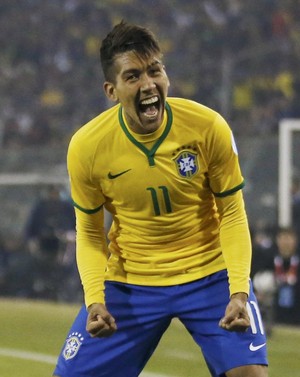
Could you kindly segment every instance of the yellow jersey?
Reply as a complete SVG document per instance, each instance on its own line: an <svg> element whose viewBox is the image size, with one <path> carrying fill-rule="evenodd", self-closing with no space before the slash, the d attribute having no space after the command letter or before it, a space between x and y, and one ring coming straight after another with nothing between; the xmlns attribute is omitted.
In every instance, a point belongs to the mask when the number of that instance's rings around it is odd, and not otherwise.
<svg viewBox="0 0 300 377"><path fill-rule="evenodd" d="M237 264L233 273L231 292L247 291L250 260L250 241L246 230L247 220L243 208L242 197L235 194L243 187L244 182L240 169L237 150L231 129L226 122L217 112L193 101L179 98L167 98L163 123L154 133L143 135L134 133L127 124L120 104L109 109L92 120L76 132L70 143L68 153L68 168L71 185L71 193L77 215L78 243L77 247L78 265L86 295L87 306L100 298L103 288L102 279L134 284L160 286L179 284L189 282L229 267L237 253L243 253L244 265L242 270ZM220 217L217 206L217 201L227 197L237 197L240 216L238 222L242 219L243 225L240 235L230 233L230 225L225 226L230 239L235 238L234 254L224 259L224 248L230 248L226 236L221 248L220 231ZM97 222L92 221L88 231L84 223L88 218L102 211L104 206L112 215L113 222L108 235L109 243L107 251L103 241L103 225L101 218L97 219L102 236L101 241L92 245L90 227L97 228ZM246 250L237 251L240 240ZM232 226L232 233L238 230ZM98 230L93 228L92 235Z"/></svg>

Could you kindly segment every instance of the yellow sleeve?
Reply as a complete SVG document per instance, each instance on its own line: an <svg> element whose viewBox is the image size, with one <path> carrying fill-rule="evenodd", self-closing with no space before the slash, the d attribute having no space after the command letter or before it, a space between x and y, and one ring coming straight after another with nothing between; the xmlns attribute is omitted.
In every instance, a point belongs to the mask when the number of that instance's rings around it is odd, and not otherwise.
<svg viewBox="0 0 300 377"><path fill-rule="evenodd" d="M215 196L225 196L230 192L235 191L243 186L243 182L244 180L241 171L238 159L238 151L235 143L234 136L229 126L223 118L219 115L218 115L209 131L206 148L207 152L207 156L209 163L208 170L210 187Z"/></svg>
<svg viewBox="0 0 300 377"><path fill-rule="evenodd" d="M85 212L90 213L97 212L103 204L105 200L99 183L99 179L93 179L93 168L94 164L93 162L94 148L89 148L84 144L85 140L82 141L76 133L70 141L67 156L67 165L71 189L71 196L75 206Z"/></svg>
<svg viewBox="0 0 300 377"><path fill-rule="evenodd" d="M228 272L230 291L230 295L235 293L242 292L249 294L249 281L251 262L252 250L250 234L247 217L246 215L242 191L240 190L233 194L223 197L217 197L216 202L220 216L220 239L223 255Z"/></svg>
<svg viewBox="0 0 300 377"><path fill-rule="evenodd" d="M78 268L84 291L85 303L87 307L93 303L105 303L104 292L104 277L108 256L108 252L104 224L104 212L102 208L97 212L92 214L88 214L76 208L75 207L76 219L76 255Z"/></svg>

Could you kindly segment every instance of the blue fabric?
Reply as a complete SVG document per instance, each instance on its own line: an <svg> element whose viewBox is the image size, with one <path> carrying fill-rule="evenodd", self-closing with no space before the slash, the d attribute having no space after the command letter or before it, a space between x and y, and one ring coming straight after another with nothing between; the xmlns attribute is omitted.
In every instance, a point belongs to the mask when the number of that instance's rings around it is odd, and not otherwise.
<svg viewBox="0 0 300 377"><path fill-rule="evenodd" d="M266 342L265 336L261 332L261 322L257 311L256 300L252 291L249 300L252 316L252 328L245 333L232 333L219 328L218 323L220 319L224 314L229 295L227 276L226 271L222 271L207 277L188 284L165 287L153 287L128 285L112 282L106 282L106 295L107 307L116 320L118 330L114 335L108 338L91 338L85 330L87 313L85 307L82 308L69 333L61 354L54 374L63 377L137 377L154 351L161 337L170 324L172 318L178 318L191 334L201 349L213 377L221 377L225 371L241 365L254 364L267 364L266 345L256 350L256 347ZM250 343L255 347L250 351Z"/></svg>

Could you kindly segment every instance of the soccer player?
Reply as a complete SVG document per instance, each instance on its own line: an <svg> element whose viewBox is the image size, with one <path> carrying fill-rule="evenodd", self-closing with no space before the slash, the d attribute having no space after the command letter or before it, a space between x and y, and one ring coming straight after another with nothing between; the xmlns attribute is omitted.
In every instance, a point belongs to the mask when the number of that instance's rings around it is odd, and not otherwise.
<svg viewBox="0 0 300 377"><path fill-rule="evenodd" d="M259 311L249 278L251 247L247 219L241 190L244 184L238 161L238 153L231 130L224 119L216 112L191 100L167 97L169 84L159 45L152 32L145 28L121 22L103 39L100 54L105 79L104 90L108 98L118 103L92 120L75 133L70 143L67 161L77 221L77 260L85 296L85 303L71 328L58 360L54 375L62 377L134 377L140 374L173 318L178 318L201 348L211 375L215 377L267 377L266 341ZM110 241L107 248L104 227L104 208L112 214L112 225L108 236Z"/></svg>

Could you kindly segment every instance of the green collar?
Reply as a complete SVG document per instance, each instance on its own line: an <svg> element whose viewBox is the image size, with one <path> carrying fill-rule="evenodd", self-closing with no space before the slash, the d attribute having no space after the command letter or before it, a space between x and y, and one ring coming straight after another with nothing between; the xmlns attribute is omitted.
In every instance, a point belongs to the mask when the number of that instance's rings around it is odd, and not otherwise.
<svg viewBox="0 0 300 377"><path fill-rule="evenodd" d="M126 126L122 115L122 106L120 106L119 111L119 122L125 134L131 142L135 145L145 154L148 159L149 164L150 166L154 166L155 164L154 157L157 150L167 136L171 128L173 117L171 108L167 102L166 101L165 110L166 108L167 118L167 122L164 130L161 136L159 137L150 150L146 148L144 144L141 143L137 140L135 138L129 131Z"/></svg>

